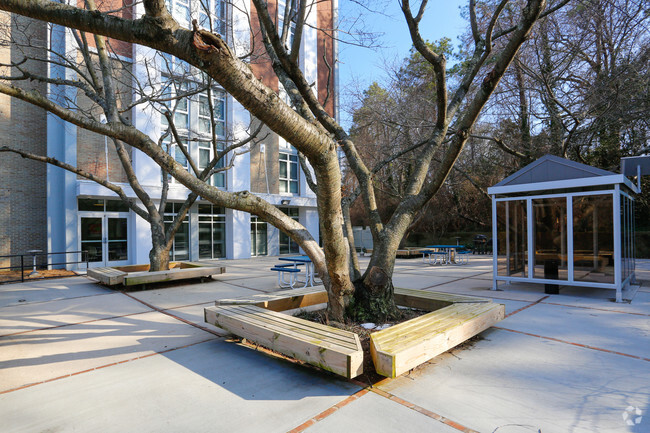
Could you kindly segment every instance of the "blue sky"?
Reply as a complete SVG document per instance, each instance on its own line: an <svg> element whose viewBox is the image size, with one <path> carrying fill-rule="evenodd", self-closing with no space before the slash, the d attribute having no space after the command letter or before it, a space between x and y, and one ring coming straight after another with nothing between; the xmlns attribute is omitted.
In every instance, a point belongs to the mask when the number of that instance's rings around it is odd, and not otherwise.
<svg viewBox="0 0 650 433"><path fill-rule="evenodd" d="M361 11L367 30L384 34L379 38L380 48L370 49L344 44L339 44L339 84L342 124L346 129L351 125L344 108L349 98L350 88L356 87L366 89L373 81L382 82L386 78L385 63L393 64L407 56L412 45L407 26L397 0L371 2L373 7L380 9L382 13L363 11L355 3L348 0L340 0L339 9L342 20L354 20ZM445 37L451 38L454 46L458 45L457 38L467 24L461 17L460 7L468 3L463 0L431 0L420 27L423 38L433 41Z"/></svg>

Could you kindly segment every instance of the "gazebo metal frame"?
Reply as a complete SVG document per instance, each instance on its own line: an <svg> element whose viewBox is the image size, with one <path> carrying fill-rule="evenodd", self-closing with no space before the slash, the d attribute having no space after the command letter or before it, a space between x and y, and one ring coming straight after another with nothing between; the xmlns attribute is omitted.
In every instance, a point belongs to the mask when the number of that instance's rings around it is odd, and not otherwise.
<svg viewBox="0 0 650 433"><path fill-rule="evenodd" d="M514 282L539 283L554 286L571 286L616 289L616 302L622 302L624 289L635 284L634 225L634 196L640 192L640 187L631 182L624 174L617 174L550 155L545 155L487 190L492 198L493 290L498 290L498 281ZM614 269L613 282L580 281L576 279L574 245L574 200L579 197L612 196L613 244L613 261ZM546 199L566 198L566 209L565 221L566 233L560 233L562 246L567 245L559 255L566 264L566 279L559 279L557 274L550 277L545 273L544 277L535 276L535 268L539 263L536 259L535 242L536 228L534 205ZM521 269L521 275L510 274L510 261L513 257L510 250L511 243L509 237L511 233L509 211L511 207L506 202L518 202L520 207L525 201L526 227L525 261ZM504 203L506 227L505 256L507 267L505 274L499 275L499 257L498 224L498 203ZM521 250L519 260L525 255ZM596 222L592 228L596 231ZM639 168L636 172L641 175ZM593 239L597 239L597 232Z"/></svg>

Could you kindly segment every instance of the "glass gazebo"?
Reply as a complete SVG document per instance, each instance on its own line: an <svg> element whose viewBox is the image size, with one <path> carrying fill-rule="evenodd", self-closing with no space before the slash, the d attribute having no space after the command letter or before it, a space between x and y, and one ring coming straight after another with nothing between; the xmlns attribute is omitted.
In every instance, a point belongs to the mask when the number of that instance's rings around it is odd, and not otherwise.
<svg viewBox="0 0 650 433"><path fill-rule="evenodd" d="M493 290L498 289L498 281L540 283L545 285L546 293L557 293L559 286L577 286L616 289L616 302L622 302L624 289L635 282L634 228L634 203L638 188L625 176L547 154L487 190L492 199L493 243Z"/></svg>

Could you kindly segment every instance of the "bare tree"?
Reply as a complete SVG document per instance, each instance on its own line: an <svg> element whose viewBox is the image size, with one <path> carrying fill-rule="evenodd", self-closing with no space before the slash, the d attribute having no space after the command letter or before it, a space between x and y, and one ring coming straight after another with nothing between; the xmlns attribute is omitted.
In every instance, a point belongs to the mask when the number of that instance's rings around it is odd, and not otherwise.
<svg viewBox="0 0 650 433"><path fill-rule="evenodd" d="M248 139L221 144L214 133L210 139L214 157L203 166L199 168L185 147L174 122L176 106L187 98L205 92L210 102L209 108L210 124L215 125L215 108L212 103L210 79L196 84L192 89L177 89L171 93L169 87L185 80L178 76L165 87L156 90L151 83L137 83L135 90L131 83L135 78L129 71L129 65L119 59L102 35L93 35L93 40L89 41L83 32L73 31L77 48L73 56L58 53L49 60L32 55L42 47L42 41L35 41L30 38L30 29L14 19L7 24L10 28L4 29L2 44L9 44L23 55L10 64L0 65L8 74L0 77L4 82L19 83L30 82L64 88L72 88L79 97L66 100L66 107L94 121L119 123L129 126L128 114L133 107L144 104L155 104L166 118L168 126L156 144L170 154L171 143L183 152L183 157L198 179L205 181L215 174L224 172L232 167L243 146L255 141L260 128L250 133ZM56 166L102 185L111 191L137 215L149 223L151 232L152 248L149 253L150 271L169 270L170 251L174 237L199 195L191 191L170 220L166 224L165 213L169 188L169 175L163 171L162 180L162 194L158 197L152 197L138 179L132 161L130 148L121 141L113 137L112 142L126 181L135 193L137 200L127 196L123 188L114 181L109 180L109 161L107 156L103 166L104 177L100 170L71 165L52 157L40 155L9 146L0 146L0 152L11 152L26 158ZM78 80L57 79L33 73L29 65L34 62L55 63L76 72ZM93 0L88 0L89 9L93 7ZM168 67L167 71L171 76L173 71ZM65 90L57 90L62 94L66 94ZM223 163L230 155L229 163ZM155 89L149 92L143 89Z"/></svg>
<svg viewBox="0 0 650 433"><path fill-rule="evenodd" d="M217 35L196 26L192 30L180 27L166 8L164 0L144 0L144 15L133 18L120 17L45 0L0 0L0 9L80 30L150 47L172 55L203 71L218 83L258 119L297 148L313 168L324 247L322 251L303 227L275 207L246 191L231 193L211 186L183 167L141 131L110 118L105 125L53 104L42 95L5 84L0 85L0 91L38 105L73 124L122 141L142 151L189 189L216 204L252 213L281 229L299 244L311 258L323 279L329 295L328 311L331 319L343 320L346 308L354 298L355 311L366 310L371 317L395 314L391 279L398 245L419 209L426 204L443 185L466 142L479 114L545 8L545 0L532 0L513 4L518 12L515 26L503 25L500 20L504 7L511 2L505 0L477 15L476 1L470 0L469 7L474 45L472 54L455 88L449 89L445 70L446 59L426 45L420 35L419 26L428 4L424 0L414 13L409 1L402 1L401 5L415 48L434 68L436 103L433 127L426 142L415 150L417 162L406 182L405 197L386 223L381 220L372 181L374 174L362 159L354 142L326 109L299 68L298 57L300 37L287 45L286 28L278 30L265 1L253 0L263 37L263 43L275 72L291 100L291 106L254 76L249 66ZM369 267L354 286L348 264L348 245L344 236L341 200L341 174L338 160L339 148L345 153L346 163L357 178L360 194L368 212L375 245ZM296 36L301 33L310 3L300 0L286 18L296 24ZM430 173L431 164L438 153L440 162L434 173Z"/></svg>

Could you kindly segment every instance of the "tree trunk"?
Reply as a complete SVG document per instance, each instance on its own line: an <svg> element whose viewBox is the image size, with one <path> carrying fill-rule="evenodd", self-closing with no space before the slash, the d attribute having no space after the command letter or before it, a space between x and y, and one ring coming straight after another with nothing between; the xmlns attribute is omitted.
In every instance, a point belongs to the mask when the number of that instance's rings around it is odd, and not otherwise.
<svg viewBox="0 0 650 433"><path fill-rule="evenodd" d="M152 248L149 254L150 267L149 272L169 270L169 255L171 244L171 242L167 242L164 229L164 223L161 221L150 221L151 232L152 236Z"/></svg>
<svg viewBox="0 0 650 433"><path fill-rule="evenodd" d="M323 283L328 293L328 319L343 323L346 309L355 290L350 277L347 239L344 236L341 189L341 173L336 152L334 148L321 155L312 162L318 186L317 191L317 199L319 216L323 238L323 246L327 276Z"/></svg>
<svg viewBox="0 0 650 433"><path fill-rule="evenodd" d="M369 265L363 277L355 282L354 311L350 311L350 318L360 321L370 321L376 323L384 323L387 319L398 318L400 314L394 301L394 287L392 281L396 254L401 238L401 233L393 233L391 236L383 237L373 245L373 254Z"/></svg>

